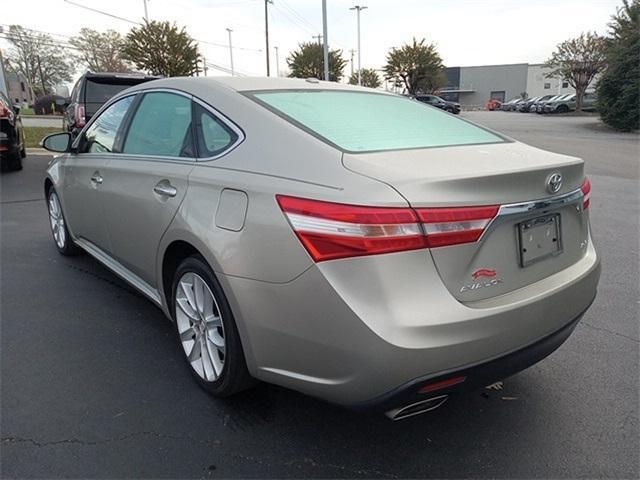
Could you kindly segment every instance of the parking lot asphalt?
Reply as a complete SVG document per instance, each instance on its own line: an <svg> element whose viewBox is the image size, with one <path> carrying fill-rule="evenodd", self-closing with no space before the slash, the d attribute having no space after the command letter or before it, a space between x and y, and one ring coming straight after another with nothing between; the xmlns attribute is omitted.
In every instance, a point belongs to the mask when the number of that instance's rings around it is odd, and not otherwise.
<svg viewBox="0 0 640 480"><path fill-rule="evenodd" d="M51 239L41 184L48 156L29 156L22 171L1 176L0 388L1 478L131 478L299 477L400 478L415 477L639 478L639 280L638 135L615 133L599 125L594 117L555 117L503 112L469 112L462 116L541 148L584 157L593 186L591 213L593 233L604 264L598 297L570 339L549 358L504 382L503 390L485 390L452 399L436 411L394 423L382 416L354 413L275 386L263 385L228 400L213 400L192 381L170 325L159 310L87 255L71 258L59 257Z"/></svg>

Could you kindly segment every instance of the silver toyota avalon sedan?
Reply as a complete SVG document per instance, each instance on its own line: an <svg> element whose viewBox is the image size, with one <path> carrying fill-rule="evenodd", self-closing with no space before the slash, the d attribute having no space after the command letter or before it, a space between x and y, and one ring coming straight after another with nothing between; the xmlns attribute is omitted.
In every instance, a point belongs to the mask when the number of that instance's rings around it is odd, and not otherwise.
<svg viewBox="0 0 640 480"><path fill-rule="evenodd" d="M172 321L187 363L199 384L216 396L228 396L249 386L258 378L344 405L379 409L396 420L438 407L449 395L481 387L519 371L546 357L567 339L595 296L601 267L589 233L589 184L580 159L539 150L419 102L392 93L314 80L212 77L160 79L128 89L107 102L73 142L66 132L45 137L43 147L62 154L50 161L44 184L53 238L61 255L86 251L157 304Z"/></svg>

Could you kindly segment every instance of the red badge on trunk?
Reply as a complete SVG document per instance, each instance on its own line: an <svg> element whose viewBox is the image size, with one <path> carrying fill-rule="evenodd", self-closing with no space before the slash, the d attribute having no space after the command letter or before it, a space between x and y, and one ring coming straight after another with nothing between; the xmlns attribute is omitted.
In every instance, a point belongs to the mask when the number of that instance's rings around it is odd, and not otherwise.
<svg viewBox="0 0 640 480"><path fill-rule="evenodd" d="M478 279L480 277L494 277L497 275L497 271L495 269L485 268L481 268L472 273L472 275L474 279Z"/></svg>

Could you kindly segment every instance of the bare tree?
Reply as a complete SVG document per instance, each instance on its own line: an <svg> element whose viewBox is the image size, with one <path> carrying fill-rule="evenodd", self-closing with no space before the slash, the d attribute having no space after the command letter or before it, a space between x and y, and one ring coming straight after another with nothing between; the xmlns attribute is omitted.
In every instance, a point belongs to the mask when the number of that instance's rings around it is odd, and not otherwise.
<svg viewBox="0 0 640 480"><path fill-rule="evenodd" d="M594 33L588 32L582 34L578 37L560 43L551 57L544 65L551 69L547 74L547 77L560 76L566 80L576 91L576 111L581 111L584 93L594 78L606 68L606 39Z"/></svg>
<svg viewBox="0 0 640 480"><path fill-rule="evenodd" d="M69 55L64 50L59 43L55 42L50 35L34 32L17 25L11 25L5 36L12 46L8 52L8 59L12 68L26 78L31 92L36 97L50 92L55 85L72 80L73 67L68 60Z"/></svg>
<svg viewBox="0 0 640 480"><path fill-rule="evenodd" d="M77 58L86 65L92 72L127 72L132 70L129 65L123 58L122 51L124 44L124 38L116 31L112 30L108 30L101 32L88 28L82 28L78 36L73 37L68 41L79 51Z"/></svg>

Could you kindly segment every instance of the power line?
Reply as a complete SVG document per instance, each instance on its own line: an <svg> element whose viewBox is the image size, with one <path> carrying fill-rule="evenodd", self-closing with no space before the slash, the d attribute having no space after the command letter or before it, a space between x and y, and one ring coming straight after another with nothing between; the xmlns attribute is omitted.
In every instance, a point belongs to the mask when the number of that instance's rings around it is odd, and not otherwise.
<svg viewBox="0 0 640 480"><path fill-rule="evenodd" d="M70 0L64 0L65 2L78 7L88 10L120 20L133 24L141 25L141 23L132 20L127 18L116 15L100 10L90 7L74 2Z"/></svg>
<svg viewBox="0 0 640 480"><path fill-rule="evenodd" d="M289 14L288 12L281 8L275 3L271 5L276 8L288 22L297 27L302 31L303 31L307 34L311 35L315 34L317 30L312 30Z"/></svg>
<svg viewBox="0 0 640 480"><path fill-rule="evenodd" d="M282 5L284 7L291 12L294 16L314 30L317 30L317 26L311 22L309 21L296 10L291 6L284 0L278 0Z"/></svg>

